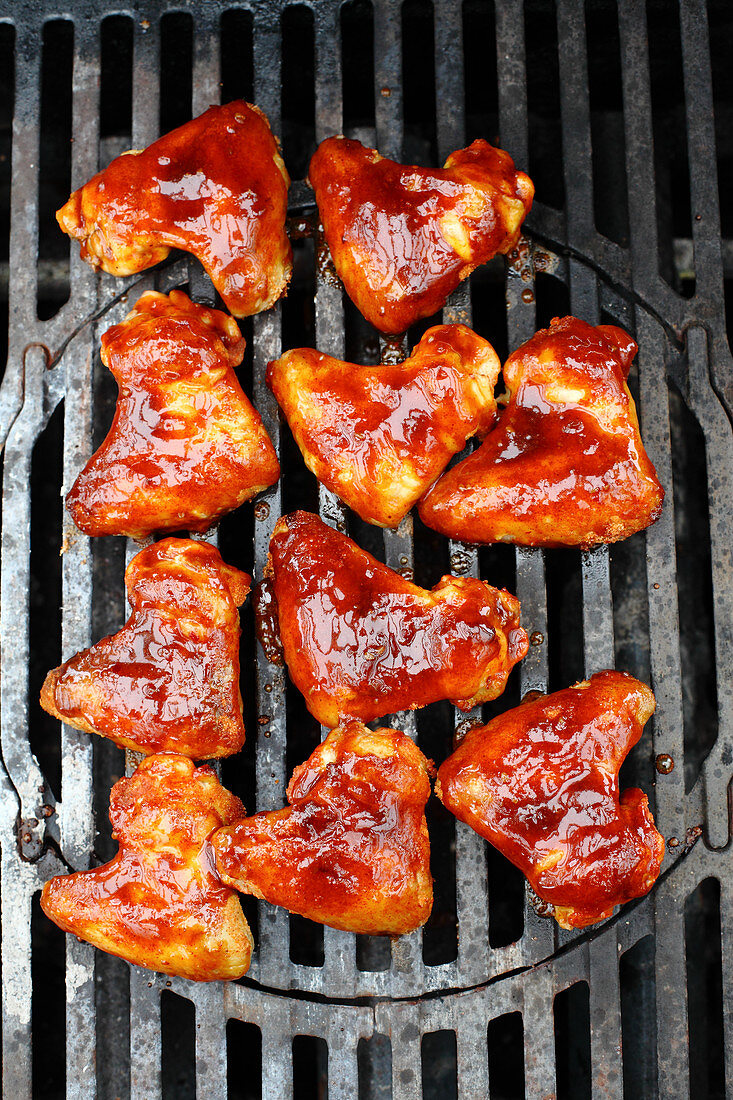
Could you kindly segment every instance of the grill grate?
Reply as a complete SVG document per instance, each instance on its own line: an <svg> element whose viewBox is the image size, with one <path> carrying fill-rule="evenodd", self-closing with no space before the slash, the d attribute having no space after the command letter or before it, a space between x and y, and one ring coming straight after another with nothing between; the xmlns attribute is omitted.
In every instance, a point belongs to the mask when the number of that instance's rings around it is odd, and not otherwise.
<svg viewBox="0 0 733 1100"><path fill-rule="evenodd" d="M733 594L730 544L733 378L726 329L717 175L733 158L721 137L733 95L714 101L708 22L719 36L731 26L722 3L617 0L465 0L288 3L142 0L133 7L17 0L0 8L0 49L15 55L8 267L9 352L0 397L3 467L0 830L2 911L3 1097L257 1097L430 1097L723 1096L733 1062L720 999L731 965L728 789L733 755ZM332 354L376 362L378 343L333 281L311 214L312 192L301 179L290 190L296 273L285 303L247 322L244 380L283 459L284 478L252 508L223 521L217 537L226 558L261 575L276 518L294 506L311 506L392 565L431 585L444 572L479 575L517 591L534 646L491 713L516 703L527 690L551 690L613 663L651 681L659 703L652 728L624 770L625 781L646 787L668 847L663 875L651 895L591 932L567 934L536 913L516 873L469 830L430 805L437 907L425 931L393 942L314 927L275 908L245 900L259 946L243 982L200 986L139 971L67 937L64 978L54 978L63 949L43 920L30 920L37 893L49 875L110 857L107 793L125 765L118 749L39 716L35 678L123 621L122 570L136 547L79 535L54 493L69 484L108 424L114 396L97 354L99 332L123 317L143 290L187 285L194 298L215 301L200 266L185 259L125 282L97 275L47 235L39 163L62 191L69 184L62 125L72 132L70 184L76 188L123 148L145 146L165 128L242 93L265 109L290 165L306 164L313 142L344 129L396 159L441 160L478 133L499 141L523 168L535 159L556 206L537 202L506 274L497 262L479 271L452 298L442 318L472 324L506 354L556 313L570 310L590 321L613 320L635 333L640 347L636 385L646 446L667 491L664 515L653 528L617 547L584 553L447 545L408 517L395 533L367 529L307 474L264 382L265 365L285 347L309 342ZM290 772L321 736L283 674L255 649L246 610L242 669L249 743L239 758L223 763L223 779L253 809L279 806ZM457 718L445 703L397 718L430 755L445 756ZM628 214L604 207L609 134ZM668 264L675 252L693 260L694 284ZM47 104L63 105L64 63L71 114L62 124ZM667 775L653 770L660 752L677 763ZM57 1066L53 1037L65 1031L64 1063ZM600 220L616 229L617 241L596 231Z"/></svg>

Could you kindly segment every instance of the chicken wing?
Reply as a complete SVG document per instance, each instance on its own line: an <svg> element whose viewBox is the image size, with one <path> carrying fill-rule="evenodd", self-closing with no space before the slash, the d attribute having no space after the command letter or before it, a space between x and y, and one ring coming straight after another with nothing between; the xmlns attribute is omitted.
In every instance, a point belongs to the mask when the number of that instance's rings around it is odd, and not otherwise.
<svg viewBox="0 0 733 1100"><path fill-rule="evenodd" d="M480 448L444 474L419 505L420 516L427 525L452 538L484 543L504 541L533 546L588 546L620 540L652 524L661 513L664 492L642 444L634 403L625 380L637 348L633 340L618 327L593 326L569 316L541 331L511 355L504 366L504 378L509 391L508 405Z"/></svg>
<svg viewBox="0 0 733 1100"><path fill-rule="evenodd" d="M285 290L292 270L292 252L285 230L289 178L267 120L260 109L239 100L223 106L212 106L200 116L164 136L143 151L135 150L122 154L75 193L56 214L61 230L80 241L82 259L112 275L124 276L142 272L165 258L173 247L189 252L200 260L231 313L240 318L270 308Z"/></svg>
<svg viewBox="0 0 733 1100"><path fill-rule="evenodd" d="M435 791L448 809L494 845L526 875L536 893L553 907L555 919L565 928L583 927L610 916L614 907L648 892L657 878L664 853L664 841L655 828L646 797L639 789L627 789L619 799L618 772L627 754L640 737L656 705L650 688L626 674L606 670L575 686L522 704L492 720L487 726L472 729L439 770Z"/></svg>
<svg viewBox="0 0 733 1100"><path fill-rule="evenodd" d="M51 879L43 888L41 905L46 915L63 929L105 951L146 968L199 981L239 978L247 971L254 942L236 894L221 882L215 872L209 837L214 829L241 820L245 811L240 801L224 789L208 767L195 768L190 760L174 754L162 754L144 760L133 775L116 783L110 795L110 818L119 847L116 857L101 867Z"/></svg>
<svg viewBox="0 0 733 1100"><path fill-rule="evenodd" d="M494 698L502 692L511 669L528 651L528 637L519 624L519 600L504 590L498 590L477 579L446 576L430 591L420 588L359 548L353 541L323 523L316 515L297 511L277 521L271 541L267 575L272 578L284 655L292 680L305 697L307 707L320 723L333 728L344 715L366 721L447 698L464 710Z"/></svg>
<svg viewBox="0 0 733 1100"><path fill-rule="evenodd" d="M128 564L125 578L132 614L123 629L79 653L47 675L40 695L44 710L77 728L105 736L119 745L145 753L173 751L198 760L230 755L240 750L245 738L239 682L239 618L237 608L248 594L251 577L224 562L216 549L208 544L170 538L147 547Z"/></svg>
<svg viewBox="0 0 733 1100"><path fill-rule="evenodd" d="M515 247L522 224L533 203L534 187L528 176L516 170L510 155L480 139L450 155L442 170L397 164L355 141L332 136L321 143L310 162L309 177L316 196L325 237L337 272L348 294L366 319L382 332L400 333L420 318L430 316L442 308L449 294L479 265Z"/></svg>
<svg viewBox="0 0 733 1100"><path fill-rule="evenodd" d="M260 417L242 391L233 368L242 361L244 343L235 320L218 311L193 304L180 290L166 296L152 291L143 295L125 321L107 330L102 337L102 360L111 370L120 388L116 411L108 436L78 476L67 498L67 506L76 525L88 535L121 534L140 539L156 531L201 531L279 479L279 462Z"/></svg>
<svg viewBox="0 0 733 1100"><path fill-rule="evenodd" d="M332 732L303 765L295 769L287 791L289 806L278 811L257 814L216 832L212 838L217 870L225 884L330 926L352 932L395 935L412 931L426 922L433 904L429 841L424 809L430 794L429 763L409 738L396 729L371 730L352 720Z"/></svg>
<svg viewBox="0 0 733 1100"><path fill-rule="evenodd" d="M290 351L268 366L267 382L283 410L309 470L366 521L384 527L396 527L472 434L485 434L495 417L494 389L501 365L491 345L461 324L429 328L406 363L363 368L306 348Z"/></svg>

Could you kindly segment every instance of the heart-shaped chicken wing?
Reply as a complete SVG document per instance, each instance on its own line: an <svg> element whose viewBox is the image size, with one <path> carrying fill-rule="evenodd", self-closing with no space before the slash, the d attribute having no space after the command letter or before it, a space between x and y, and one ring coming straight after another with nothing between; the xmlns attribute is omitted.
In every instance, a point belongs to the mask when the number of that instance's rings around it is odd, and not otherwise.
<svg viewBox="0 0 733 1100"><path fill-rule="evenodd" d="M310 470L368 523L395 528L472 434L487 432L495 417L494 389L501 365L491 345L462 324L429 328L406 363L364 368L306 348L289 351L268 366L267 382L279 402Z"/></svg>
<svg viewBox="0 0 733 1100"><path fill-rule="evenodd" d="M575 686L529 701L470 731L453 754L439 768L435 791L448 809L494 845L526 875L536 893L553 907L555 919L565 928L583 927L609 917L614 907L648 892L657 878L664 853L664 841L655 828L646 797L639 789L627 789L619 799L618 772L626 756L642 735L643 727L656 707L651 689L627 674L606 670Z"/></svg>
<svg viewBox="0 0 733 1100"><path fill-rule="evenodd" d="M427 760L409 738L396 729L372 730L353 720L333 732L293 774L287 792L289 806L278 811L257 814L218 831L212 838L218 872L225 884L335 928L375 935L408 933L425 923L433 906L429 840L424 810L430 791Z"/></svg>
<svg viewBox="0 0 733 1100"><path fill-rule="evenodd" d="M179 290L167 296L152 291L143 295L125 321L107 330L102 337L102 360L111 370L120 388L116 411L108 436L78 476L67 498L67 506L76 525L88 535L121 534L140 539L156 531L201 531L278 480L279 462L260 417L243 392L233 369L242 359L245 345L235 321L223 313L194 304Z"/></svg>
<svg viewBox="0 0 733 1100"><path fill-rule="evenodd" d="M119 745L145 753L173 751L198 760L226 756L239 751L245 738L239 684L239 617L237 609L249 592L250 576L224 563L218 551L207 543L167 538L143 550L128 565L125 578L132 614L122 630L79 653L47 675L41 693L41 704L48 712L75 727L107 737Z"/></svg>
<svg viewBox="0 0 733 1100"><path fill-rule="evenodd" d="M321 143L311 161L309 171L327 243L337 271L350 298L368 321L384 333L400 333L420 318L429 317L441 309L450 293L479 265L514 247L534 196L534 185L524 173L516 171L510 155L480 139L450 155L443 170L401 165L354 141L332 136Z"/></svg>
<svg viewBox="0 0 733 1100"><path fill-rule="evenodd" d="M309 512L296 512L279 520L271 538L268 574L272 579L283 648L290 676L305 698L308 709L324 726L335 727L343 715L366 721L447 698L465 710L501 695L512 667L528 652L528 635L519 625L519 601L512 595L473 578L444 577L430 592L397 574Z"/></svg>
<svg viewBox="0 0 733 1100"><path fill-rule="evenodd" d="M75 193L56 214L61 229L81 243L81 256L93 266L120 277L143 271L166 258L172 248L183 249L199 258L232 315L240 318L270 308L284 291L292 272L292 251L285 230L289 178L267 120L260 109L239 100L223 106L211 106L205 113L159 139L143 151L132 150L120 156Z"/></svg>
<svg viewBox="0 0 733 1100"><path fill-rule="evenodd" d="M119 847L116 857L101 867L51 879L44 887L40 903L47 916L63 929L105 951L149 969L200 981L239 978L247 971L254 941L237 896L216 876L209 838L214 829L240 820L245 812L241 802L221 786L208 767L195 768L190 760L174 754L162 754L144 760L132 776L116 783L110 795L110 818Z"/></svg>
<svg viewBox="0 0 733 1100"><path fill-rule="evenodd" d="M504 367L504 378L510 394L508 405L480 448L444 474L419 505L420 516L427 525L452 538L483 543L504 541L535 546L587 546L617 541L649 526L660 516L664 492L641 442L635 406L625 380L637 346L631 338L616 326L593 326L570 316L537 333L510 356Z"/></svg>

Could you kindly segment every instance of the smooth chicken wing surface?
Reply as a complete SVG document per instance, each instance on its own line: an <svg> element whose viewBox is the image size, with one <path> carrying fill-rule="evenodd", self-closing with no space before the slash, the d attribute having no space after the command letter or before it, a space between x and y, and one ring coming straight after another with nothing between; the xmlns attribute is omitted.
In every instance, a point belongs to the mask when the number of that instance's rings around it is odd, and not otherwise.
<svg viewBox="0 0 733 1100"><path fill-rule="evenodd" d="M638 347L625 332L613 326L593 326L568 316L536 334L509 357L503 370L510 401L480 448L444 474L423 499L418 510L424 523L449 537L477 543L510 542L533 546L578 546L586 548L623 539L653 523L661 513L664 492L642 444L635 407L625 379Z"/></svg>
<svg viewBox="0 0 733 1100"><path fill-rule="evenodd" d="M528 176L516 170L510 155L480 139L450 155L443 170L398 164L353 140L332 136L321 143L310 162L309 177L314 189L325 237L337 272L348 294L364 317L383 333L401 333L420 318L431 316L443 307L448 296L476 267L515 246L523 222L532 205L534 187Z"/></svg>
<svg viewBox="0 0 733 1100"><path fill-rule="evenodd" d="M126 568L125 580L132 613L124 628L78 654L48 674L41 690L41 704L48 712L75 727L107 737L123 747L146 753L173 751L198 760L230 755L240 750L245 738L239 682L239 617L237 609L249 592L250 576L226 564L210 544L170 538L151 545L137 555Z"/></svg>
<svg viewBox="0 0 733 1100"><path fill-rule="evenodd" d="M614 907L647 893L657 878L664 853L664 841L655 828L646 795L638 789L626 789L619 799L618 772L656 707L651 689L627 674L606 670L575 686L524 703L492 720L485 726L472 729L439 770L435 792L449 810L488 840L525 874L537 895L551 905L557 922L565 928L583 927L610 916Z"/></svg>
<svg viewBox="0 0 733 1100"><path fill-rule="evenodd" d="M259 415L242 391L233 368L241 362L245 346L236 322L223 313L194 304L179 290L167 296L148 291L125 320L102 335L102 361L111 369L119 388L116 412L107 437L78 476L66 500L73 522L85 533L96 536L118 534L140 539L156 531L204 531L227 513L278 480L280 469L275 452Z"/></svg>
<svg viewBox="0 0 733 1100"><path fill-rule="evenodd" d="M270 308L285 290L292 270L292 252L285 230L289 177L266 118L259 108L239 100L223 106L212 106L200 116L159 139L143 151L133 150L120 156L77 191L57 213L58 224L70 236L80 241L82 259L114 276L127 276L145 270L166 258L172 248L188 251L199 259L231 313L240 318Z"/></svg>
<svg viewBox="0 0 733 1100"><path fill-rule="evenodd" d="M297 512L280 519L274 528L267 571L272 583L285 659L293 682L303 694L309 711L324 725L334 728L344 715L366 721L447 698L463 710L500 696L512 667L528 652L528 637L519 624L519 602L513 595L476 579L446 576L431 590L422 589L378 561L311 513Z"/></svg>
<svg viewBox="0 0 733 1100"><path fill-rule="evenodd" d="M267 381L284 412L292 432L310 470L368 523L395 528L470 437L487 431L495 417L494 389L501 365L491 345L463 325L445 325L428 329L406 363L373 367L356 366L306 348L290 351L268 366Z"/></svg>
<svg viewBox="0 0 733 1100"><path fill-rule="evenodd" d="M44 887L40 903L46 915L63 929L105 951L149 969L198 981L240 978L249 968L253 939L238 898L216 875L209 837L215 829L235 822L244 816L243 804L221 786L208 767L195 768L190 760L172 753L146 758L133 775L116 783L110 795L110 818L120 850L112 860L101 867L51 879Z"/></svg>
<svg viewBox="0 0 733 1100"><path fill-rule="evenodd" d="M226 884L321 923L352 932L395 935L410 932L425 923L433 906L429 840L424 811L430 792L427 760L408 737L393 728L374 731L352 720L332 732L304 764L295 769L287 791L288 807L274 812L260 813L218 831L212 839L218 873Z"/></svg>

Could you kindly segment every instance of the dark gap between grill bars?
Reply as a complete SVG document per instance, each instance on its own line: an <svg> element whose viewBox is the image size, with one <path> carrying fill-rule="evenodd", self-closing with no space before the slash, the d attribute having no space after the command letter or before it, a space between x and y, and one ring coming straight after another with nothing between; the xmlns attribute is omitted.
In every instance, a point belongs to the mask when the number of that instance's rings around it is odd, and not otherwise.
<svg viewBox="0 0 733 1100"><path fill-rule="evenodd" d="M656 1070L656 1010L653 936L645 936L620 957L620 977L624 1097L656 1096L657 1085Z"/></svg>
<svg viewBox="0 0 733 1100"><path fill-rule="evenodd" d="M247 102L252 102L254 94L253 87L254 76L253 65L253 18L250 10L232 9L222 13L220 28L222 102L226 103L236 99L243 99Z"/></svg>
<svg viewBox="0 0 733 1100"><path fill-rule="evenodd" d="M374 1097L390 1096L390 1088L392 1061L392 1046L387 1036L375 1032L370 1039L359 1038L357 1050L358 1085L358 1100L370 1100Z"/></svg>
<svg viewBox="0 0 733 1100"><path fill-rule="evenodd" d="M521 1012L505 1013L491 1020L489 1024L487 1041L488 1047L489 1079L492 1096L511 1098L513 1100L523 1100L525 1093L523 1048L524 1044L524 1032Z"/></svg>
<svg viewBox="0 0 733 1100"><path fill-rule="evenodd" d="M32 900L31 927L33 995L31 1005L31 1019L33 1035L32 1066L33 1100L55 1100L65 1094L65 1042L66 1032L64 1012L65 1003L64 990L65 934L45 917L40 907L40 895L35 895ZM17 914L14 919L22 918L26 914Z"/></svg>
<svg viewBox="0 0 733 1100"><path fill-rule="evenodd" d="M11 122L14 111L15 55L15 28L7 24L0 24L0 100L6 105L7 117L0 129L0 383L4 374L8 352L9 292L9 252L11 163L12 157L12 137Z"/></svg>
<svg viewBox="0 0 733 1100"><path fill-rule="evenodd" d="M592 1079L590 1037L589 989L586 981L575 983L557 994L554 1000L555 1055L557 1086L557 1100L590 1100Z"/></svg>
<svg viewBox="0 0 733 1100"><path fill-rule="evenodd" d="M293 1092L294 1100L326 1100L328 1093L328 1046L325 1040L317 1036L303 1035L295 1035L292 1042L293 1064Z"/></svg>
<svg viewBox="0 0 733 1100"><path fill-rule="evenodd" d="M346 136L373 130L375 123L374 55L374 17L372 4L362 0L348 0L342 6L340 16L343 86L343 128Z"/></svg>
<svg viewBox="0 0 733 1100"><path fill-rule="evenodd" d="M169 12L162 16L160 23L160 104L159 133L164 134L190 120L192 113L193 17L187 12Z"/></svg>
<svg viewBox="0 0 733 1100"><path fill-rule="evenodd" d="M160 998L162 1046L162 1100L195 1100L196 1093L195 1040L195 1007L189 1000L164 989Z"/></svg>
<svg viewBox="0 0 733 1100"><path fill-rule="evenodd" d="M247 1023L235 1018L227 1020L226 1031L227 1065L227 1100L261 1100L263 1068L262 1059L262 1036L261 1029L253 1023Z"/></svg>
<svg viewBox="0 0 733 1100"><path fill-rule="evenodd" d="M464 0L462 8L466 129L466 145L479 138L487 140L494 145L499 145L497 52L494 3L481 0Z"/></svg>
<svg viewBox="0 0 733 1100"><path fill-rule="evenodd" d="M61 621L58 613L62 603L61 586L61 566L62 506L60 473L63 451L64 405L61 401L34 446L31 470L31 579L29 617L30 639L29 692L31 703L29 718L29 737L31 748L56 796L62 798L60 722L36 704L47 672L61 663Z"/></svg>
<svg viewBox="0 0 733 1100"><path fill-rule="evenodd" d="M684 724L685 770L685 790L689 792L700 773L700 768L718 734L717 689L715 671L716 633L713 615L713 597L711 585L710 535L704 436L696 420L671 383L669 394L674 491L676 554L679 591L678 605L679 611Z"/></svg>
<svg viewBox="0 0 733 1100"><path fill-rule="evenodd" d="M719 880L709 876L688 897L685 904L685 937L687 960L688 1010L690 1041L690 1078L691 1096L724 1098L725 1094L724 1041L723 1013L724 1009L721 963L721 893Z"/></svg>
<svg viewBox="0 0 733 1100"><path fill-rule="evenodd" d="M100 127L100 141L126 137L132 133L132 80L133 22L128 16L112 15L102 20L101 27Z"/></svg>
<svg viewBox="0 0 733 1100"><path fill-rule="evenodd" d="M647 0L646 6L650 64L658 239L658 270L664 280L677 289L673 255L673 237L691 237L691 221L688 153L685 120L684 82L682 68L679 15L676 5L664 5L654 0ZM694 294L694 280L688 280L685 286L687 296Z"/></svg>
<svg viewBox="0 0 733 1100"><path fill-rule="evenodd" d="M281 138L285 162L292 179L303 179L307 174L310 158L315 149L314 39L314 19L312 10L304 4L286 6L282 16L282 129Z"/></svg>
<svg viewBox="0 0 733 1100"><path fill-rule="evenodd" d="M538 0L527 0L524 6L524 17L527 69L528 137L529 165L525 167L544 203L559 210L563 208L565 200L561 155L562 143L559 90L559 71L555 3L546 4Z"/></svg>
<svg viewBox="0 0 733 1100"><path fill-rule="evenodd" d="M615 0L605 0L601 3L585 4L594 195L594 219L597 230L605 236L623 246L628 246L628 218L621 66L617 6Z"/></svg>
<svg viewBox="0 0 733 1100"><path fill-rule="evenodd" d="M55 213L65 202L70 192L71 178L71 139L72 135L71 90L74 26L70 20L56 19L45 23L43 29L41 61L41 96L38 225L38 265L47 265L53 276L47 288L39 279L37 295L37 314L40 320L50 319L69 298L70 288L69 280L70 242L68 237L58 231Z"/></svg>
<svg viewBox="0 0 733 1100"><path fill-rule="evenodd" d="M456 1079L457 1071L457 1056L455 1031L450 1030L443 1030L426 1033L422 1036L421 1047L422 1093L424 1100L453 1100L458 1096Z"/></svg>
<svg viewBox="0 0 733 1100"><path fill-rule="evenodd" d="M402 65L404 130L402 155L405 163L429 166L439 165L435 119L434 16L433 5L425 0L404 0L402 7Z"/></svg>

